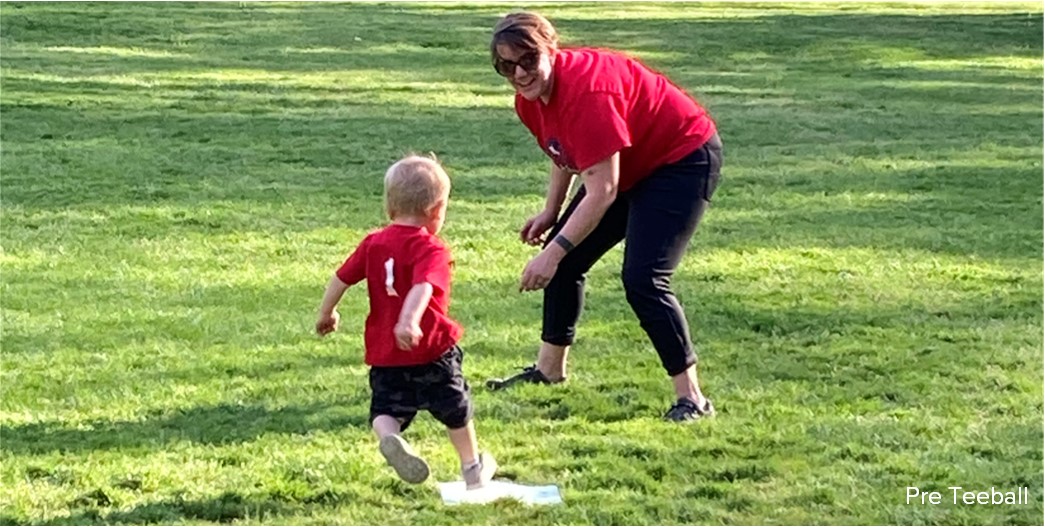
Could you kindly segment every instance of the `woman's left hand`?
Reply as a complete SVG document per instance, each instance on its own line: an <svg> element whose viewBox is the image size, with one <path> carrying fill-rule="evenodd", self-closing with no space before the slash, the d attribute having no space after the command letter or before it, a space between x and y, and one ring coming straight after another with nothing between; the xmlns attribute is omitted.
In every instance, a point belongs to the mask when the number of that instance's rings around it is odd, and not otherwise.
<svg viewBox="0 0 1045 527"><path fill-rule="evenodd" d="M556 273L561 258L551 253L546 248L529 261L523 272L520 283L520 291L532 291L542 289L547 286Z"/></svg>

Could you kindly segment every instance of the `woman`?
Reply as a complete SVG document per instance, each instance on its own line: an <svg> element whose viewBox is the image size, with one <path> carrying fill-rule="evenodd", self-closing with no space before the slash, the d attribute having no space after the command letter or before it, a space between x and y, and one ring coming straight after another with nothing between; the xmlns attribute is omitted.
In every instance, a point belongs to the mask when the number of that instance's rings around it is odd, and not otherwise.
<svg viewBox="0 0 1045 527"><path fill-rule="evenodd" d="M715 413L712 404L699 389L695 356L685 316L669 284L717 185L722 150L714 122L700 105L664 77L620 53L591 49L559 49L556 29L539 14L523 12L506 15L495 27L490 48L495 69L516 88L515 106L518 116L553 162L544 210L527 221L519 233L523 242L545 248L526 265L519 284L522 291L544 289L542 342L536 363L510 378L489 380L488 387L499 390L519 382L550 384L565 381L567 356L582 307L585 274L609 249L625 239L622 279L627 298L673 382L677 398L664 417L671 421L687 421ZM573 175L579 174L584 184L560 218L559 214Z"/></svg>

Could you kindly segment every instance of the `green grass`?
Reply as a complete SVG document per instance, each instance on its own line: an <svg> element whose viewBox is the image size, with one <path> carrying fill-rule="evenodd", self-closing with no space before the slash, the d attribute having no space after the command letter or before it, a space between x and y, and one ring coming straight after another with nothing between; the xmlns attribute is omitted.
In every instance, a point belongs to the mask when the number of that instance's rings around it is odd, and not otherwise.
<svg viewBox="0 0 1045 527"><path fill-rule="evenodd" d="M672 400L668 382L620 291L618 248L594 268L568 385L492 394L481 381L532 361L539 334L540 296L515 293L518 275L533 251L513 239L519 224L541 206L547 163L511 110L511 90L492 72L486 50L489 29L507 6L340 4L85 4L4 2L0 7L2 394L0 406L0 523L55 524L1042 524L1042 5L1038 4L623 4L538 6L559 25L565 41L628 49L698 96L717 119L727 149L723 183L675 281L698 342L704 384L721 414L685 428L657 420ZM409 150L435 151L456 183L445 234L458 259L453 314L465 325L466 373L474 385L479 438L517 482L560 485L565 505L535 509L511 502L453 508L442 505L434 483L408 487L383 465L366 423L368 396L361 347L365 294L354 288L342 304L343 332L321 341L310 332L323 288L334 268L367 231L382 224L381 177L387 164ZM907 485L933 490L1030 486L1032 506L904 505ZM435 481L457 478L454 453L434 419L422 417L408 435L432 462Z"/></svg>

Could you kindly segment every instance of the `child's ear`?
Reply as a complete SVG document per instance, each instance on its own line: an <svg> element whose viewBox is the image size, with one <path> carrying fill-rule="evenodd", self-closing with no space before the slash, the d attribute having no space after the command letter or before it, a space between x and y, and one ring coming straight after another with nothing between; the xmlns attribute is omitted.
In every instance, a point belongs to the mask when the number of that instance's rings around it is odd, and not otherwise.
<svg viewBox="0 0 1045 527"><path fill-rule="evenodd" d="M446 202L446 199L439 199L431 205L426 209L427 214L429 217L433 217L437 215Z"/></svg>

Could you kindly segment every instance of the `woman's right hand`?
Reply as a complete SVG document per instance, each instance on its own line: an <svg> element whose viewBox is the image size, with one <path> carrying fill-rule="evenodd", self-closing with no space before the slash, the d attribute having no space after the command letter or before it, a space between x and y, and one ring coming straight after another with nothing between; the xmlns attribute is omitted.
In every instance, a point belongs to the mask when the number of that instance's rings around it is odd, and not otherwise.
<svg viewBox="0 0 1045 527"><path fill-rule="evenodd" d="M543 235L555 224L557 217L556 212L547 209L528 219L520 231L520 240L524 243L531 245L541 245L544 241Z"/></svg>

